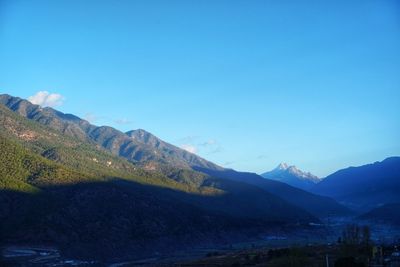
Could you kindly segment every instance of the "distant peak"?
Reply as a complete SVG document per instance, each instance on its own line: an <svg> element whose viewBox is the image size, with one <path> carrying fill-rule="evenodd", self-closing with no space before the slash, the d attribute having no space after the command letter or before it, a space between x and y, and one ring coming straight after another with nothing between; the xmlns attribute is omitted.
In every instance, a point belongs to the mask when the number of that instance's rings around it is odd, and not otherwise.
<svg viewBox="0 0 400 267"><path fill-rule="evenodd" d="M276 169L281 170L285 170L289 168L289 165L286 163L280 163L277 167Z"/></svg>
<svg viewBox="0 0 400 267"><path fill-rule="evenodd" d="M314 175L309 172L305 172L297 168L296 166L287 164L287 163L282 162L284 163L280 163L275 169L270 172L265 173L265 174L272 173L275 175L278 173L280 173L280 175L284 174L284 173L296 176L297 177L300 179L303 179L317 181L320 179L318 177Z"/></svg>

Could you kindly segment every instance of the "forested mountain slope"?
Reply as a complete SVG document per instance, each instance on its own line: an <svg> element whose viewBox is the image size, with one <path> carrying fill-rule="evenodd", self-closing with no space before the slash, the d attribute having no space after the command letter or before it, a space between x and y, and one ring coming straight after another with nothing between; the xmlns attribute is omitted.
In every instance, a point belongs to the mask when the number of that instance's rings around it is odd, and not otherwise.
<svg viewBox="0 0 400 267"><path fill-rule="evenodd" d="M19 115L0 105L0 193L1 241L6 242L20 242L51 243L67 248L80 248L70 253L91 253L95 251L102 251L104 255L115 255L130 249L143 249L155 246L160 239L165 240L162 250L180 244L195 244L233 238L237 236L260 232L276 227L313 222L318 220L305 211L255 186L223 179L217 179L189 169L181 169L171 166L161 172L144 170L140 165L114 155L93 142L70 136Z"/></svg>

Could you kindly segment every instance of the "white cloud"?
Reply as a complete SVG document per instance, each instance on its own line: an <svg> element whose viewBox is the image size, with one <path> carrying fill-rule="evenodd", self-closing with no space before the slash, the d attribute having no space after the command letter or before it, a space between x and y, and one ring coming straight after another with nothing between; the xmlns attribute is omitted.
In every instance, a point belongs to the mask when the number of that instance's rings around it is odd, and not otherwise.
<svg viewBox="0 0 400 267"><path fill-rule="evenodd" d="M188 144L184 144L180 146L182 147L181 148L191 153L195 154L197 152L197 148L195 146Z"/></svg>
<svg viewBox="0 0 400 267"><path fill-rule="evenodd" d="M55 93L50 93L47 91L39 91L34 95L29 97L28 99L31 103L42 106L43 107L54 107L62 105L65 99L62 95Z"/></svg>
<svg viewBox="0 0 400 267"><path fill-rule="evenodd" d="M219 153L223 151L223 148L220 146L216 147L216 148L209 151L208 154L214 154Z"/></svg>

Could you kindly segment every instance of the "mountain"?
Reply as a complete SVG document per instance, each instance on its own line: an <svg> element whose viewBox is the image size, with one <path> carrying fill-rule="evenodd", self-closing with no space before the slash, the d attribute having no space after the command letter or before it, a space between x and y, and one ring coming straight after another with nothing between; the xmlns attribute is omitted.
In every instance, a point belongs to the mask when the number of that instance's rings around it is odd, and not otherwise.
<svg viewBox="0 0 400 267"><path fill-rule="evenodd" d="M400 226L400 203L390 203L371 210L364 214L358 217L358 219L367 221L371 221L377 223L391 224L392 225Z"/></svg>
<svg viewBox="0 0 400 267"><path fill-rule="evenodd" d="M154 136L142 130L131 131L126 134L111 127L105 126L98 127L74 115L69 114L65 114L49 107L43 108L38 105L35 105L26 100L5 94L0 95L0 96L0 103L22 116L40 123L69 136L76 138L82 141L88 141L93 142L112 152L115 155L123 157L133 162L142 163L143 167L152 170L161 168L162 165L167 165L179 168L184 168L199 167L213 169L224 169L198 156L187 151L166 143L160 140Z"/></svg>
<svg viewBox="0 0 400 267"><path fill-rule="evenodd" d="M171 144L167 143L150 133L142 129L132 130L125 133L128 136L137 142L139 142L146 145L148 149L155 151L154 153L158 155L165 162L169 164L175 164L179 167L185 167L190 166L190 168L199 167L211 169L222 170L223 168L200 157L183 149L177 147ZM169 160L172 158L173 160Z"/></svg>
<svg viewBox="0 0 400 267"><path fill-rule="evenodd" d="M143 130L136 130L123 133L113 128L105 126L97 127L71 114L65 114L51 108L43 108L20 98L2 94L0 98L0 103L22 116L46 126L65 135L102 148L129 161L144 170L160 173L181 183L201 185L204 180L203 175L221 178L259 187L269 194L284 200L291 204L309 212L316 217L347 214L348 210L331 199L318 196L290 186L284 183L263 178L259 175L237 172L223 168L198 156L163 141L151 134Z"/></svg>
<svg viewBox="0 0 400 267"><path fill-rule="evenodd" d="M66 134L58 129L72 129L68 133L77 132L73 125L64 124L65 127L50 127L35 120L28 119L0 104L0 242L16 243L54 244L62 248L68 253L109 257L160 250L174 249L188 245L223 242L249 236L276 228L307 224L318 220L308 212L256 186L246 183L213 177L187 168L180 169L172 165L163 167L162 171L147 171L140 162L131 161L113 154L107 149L79 134ZM61 114L57 115L63 117L84 123L72 115ZM47 119L51 121L50 125L59 125L64 121ZM42 117L36 113L32 113L40 122Z"/></svg>
<svg viewBox="0 0 400 267"><path fill-rule="evenodd" d="M351 211L331 198L313 194L278 181L264 178L254 173L244 172L240 172L230 169L226 169L222 171L206 169L202 169L194 168L197 170L206 173L211 176L216 177L233 180L234 181L244 182L258 187L268 192L276 195L290 203L304 209L305 210L318 217L347 216L351 214Z"/></svg>
<svg viewBox="0 0 400 267"><path fill-rule="evenodd" d="M329 196L339 201L348 206L361 211L366 211L370 209L375 208L388 203L396 203L400 202L400 157L391 157L379 162L362 166L349 168L340 170L328 176L315 186L312 190L312 192L323 195Z"/></svg>
<svg viewBox="0 0 400 267"><path fill-rule="evenodd" d="M279 181L283 182L295 187L305 190L309 190L316 184L321 180L318 177L308 172L304 172L298 169L294 166L290 166L285 163L281 163L276 168L271 171L261 174L262 177Z"/></svg>

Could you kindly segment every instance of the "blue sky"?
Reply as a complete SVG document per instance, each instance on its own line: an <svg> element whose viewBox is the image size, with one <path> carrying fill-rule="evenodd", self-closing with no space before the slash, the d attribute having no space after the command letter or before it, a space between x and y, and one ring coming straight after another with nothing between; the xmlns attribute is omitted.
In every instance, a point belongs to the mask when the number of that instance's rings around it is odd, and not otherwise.
<svg viewBox="0 0 400 267"><path fill-rule="evenodd" d="M256 172L267 171L282 162L288 162L322 177L340 168L377 161L400 153L400 4L396 1L119 1L42 1L0 0L0 92L27 98L43 90L60 97L57 108L64 112L73 113L88 119L98 125L111 125L124 131L132 129L143 128L176 145L195 150L197 154L226 167Z"/></svg>

